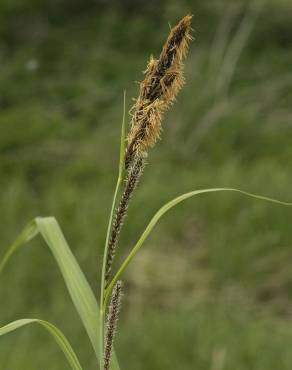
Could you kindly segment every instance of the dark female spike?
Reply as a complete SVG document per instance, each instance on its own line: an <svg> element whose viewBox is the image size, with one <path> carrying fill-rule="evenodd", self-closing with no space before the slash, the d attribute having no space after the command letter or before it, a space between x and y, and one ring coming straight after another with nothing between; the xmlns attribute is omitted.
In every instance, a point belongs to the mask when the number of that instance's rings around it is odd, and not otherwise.
<svg viewBox="0 0 292 370"><path fill-rule="evenodd" d="M117 323L121 304L122 292L122 285L123 287L122 281L118 281L114 287L112 292L107 319L106 326L105 342L104 353L104 370L110 370L110 362L113 346L114 339L116 331Z"/></svg>
<svg viewBox="0 0 292 370"><path fill-rule="evenodd" d="M116 210L109 241L108 247L108 251L106 263L106 267L105 280L108 281L110 274L113 261L115 255L116 247L118 242L120 231L124 221L129 204L132 194L135 189L137 185L145 164L145 161L140 157L133 165L130 170L126 179L125 183L125 187L121 198L118 206Z"/></svg>

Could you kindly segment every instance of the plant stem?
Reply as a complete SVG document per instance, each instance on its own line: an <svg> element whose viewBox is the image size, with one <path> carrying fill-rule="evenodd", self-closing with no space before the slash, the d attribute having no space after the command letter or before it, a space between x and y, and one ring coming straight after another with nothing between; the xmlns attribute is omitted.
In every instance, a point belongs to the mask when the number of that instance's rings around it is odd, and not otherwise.
<svg viewBox="0 0 292 370"><path fill-rule="evenodd" d="M104 301L105 287L106 280L105 282L106 267L108 251L109 241L113 218L114 212L116 205L117 197L119 190L121 184L123 180L124 168L125 146L125 126L126 104L126 91L124 91L123 104L123 113L121 133L120 147L119 166L118 178L116 184L109 218L106 237L103 258L102 271L101 276L100 299L100 310L99 314L100 318L99 343L100 348L99 352L99 358L100 370L103 370L103 363L104 341L104 335L105 317L106 305Z"/></svg>
<svg viewBox="0 0 292 370"><path fill-rule="evenodd" d="M122 177L119 176L117 181L113 199L110 215L108 225L105 245L104 252L102 269L101 280L100 303L100 370L104 369L103 368L103 360L104 338L104 322L105 312L106 306L104 301L105 285L105 275L107 255L108 249L108 245L111 228L112 222L117 196L121 182L122 182Z"/></svg>

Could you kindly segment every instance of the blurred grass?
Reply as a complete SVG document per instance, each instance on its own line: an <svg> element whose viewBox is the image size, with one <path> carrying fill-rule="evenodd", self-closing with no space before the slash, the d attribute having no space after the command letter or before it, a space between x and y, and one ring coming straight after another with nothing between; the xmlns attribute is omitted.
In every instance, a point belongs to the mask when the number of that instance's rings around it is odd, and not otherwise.
<svg viewBox="0 0 292 370"><path fill-rule="evenodd" d="M0 205L2 210L0 249L1 254L26 223L37 215L54 215L59 221L71 246L93 286L97 285L107 218L116 174L123 88L127 88L127 96L136 96L137 86L132 82L139 80L150 53L157 54L168 30L167 21L173 23L188 11L195 14L196 41L192 45L186 69L187 84L165 121L163 139L151 153L145 174L129 212L128 222L122 235L121 253L123 257L155 210L174 195L197 188L219 186L231 186L291 201L291 111L292 93L291 55L291 4L287 1L268 1L258 15L247 19L254 22L236 63L230 84L218 91L218 85L224 66L224 56L249 7L246 2L211 1L170 1L148 2L114 1L111 6L101 1L31 1L2 1L0 5ZM275 369L281 362L281 370L291 369L291 317L292 275L290 270L291 250L291 210L250 200L234 194L219 194L193 199L168 215L155 230L127 274L126 294L117 346L123 368L158 369L173 367L184 369ZM0 291L2 323L25 316L45 318L59 325L71 340L88 370L96 366L86 338L52 259L45 249L37 248L40 239L17 255L1 277ZM62 355L46 335L35 327L0 339L0 368L11 370L47 368L57 370L66 368ZM228 29L226 42L218 37L219 29Z"/></svg>

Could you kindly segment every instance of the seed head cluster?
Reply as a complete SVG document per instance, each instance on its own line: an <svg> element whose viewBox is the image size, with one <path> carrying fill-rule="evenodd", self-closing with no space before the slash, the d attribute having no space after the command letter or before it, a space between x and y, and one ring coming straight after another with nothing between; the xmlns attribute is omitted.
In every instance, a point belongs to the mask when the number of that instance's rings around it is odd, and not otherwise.
<svg viewBox="0 0 292 370"><path fill-rule="evenodd" d="M117 323L121 304L122 292L122 288L123 286L122 281L118 281L114 287L112 293L109 308L106 325L105 343L104 352L104 370L109 370L110 366L110 362L113 346L114 339L116 331Z"/></svg>
<svg viewBox="0 0 292 370"><path fill-rule="evenodd" d="M131 124L131 129L127 139L126 168L130 165L136 155L140 155L146 152L148 148L154 145L160 135L161 129L161 122L163 113L173 102L184 83L183 68L183 61L186 55L191 37L191 22L192 16L187 15L172 29L159 57L159 59L155 59L151 56L149 63L145 72L145 78L140 84L140 92L131 110L132 117Z"/></svg>
<svg viewBox="0 0 292 370"><path fill-rule="evenodd" d="M125 181L125 187L118 206L116 210L112 226L108 247L108 254L106 263L106 267L105 280L108 281L109 279L115 253L119 237L120 232L124 221L131 197L137 185L143 170L145 162L142 158L138 158L129 170L128 175Z"/></svg>
<svg viewBox="0 0 292 370"><path fill-rule="evenodd" d="M171 30L158 59L151 57L146 70L144 79L140 84L140 89L138 97L130 111L132 116L131 123L131 127L127 139L127 145L125 157L125 166L127 171L127 175L123 192L113 220L108 246L107 255L105 279L108 283L120 233L132 195L138 183L144 168L147 155L148 148L154 145L160 135L162 116L166 109L172 104L176 97L178 92L184 83L183 68L183 61L186 55L191 37L191 22L192 16L187 15L174 27Z"/></svg>

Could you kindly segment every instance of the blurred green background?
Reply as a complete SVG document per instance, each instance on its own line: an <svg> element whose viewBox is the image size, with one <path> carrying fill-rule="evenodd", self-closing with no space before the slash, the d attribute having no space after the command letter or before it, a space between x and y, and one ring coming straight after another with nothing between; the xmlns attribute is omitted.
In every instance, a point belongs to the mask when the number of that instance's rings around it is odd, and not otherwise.
<svg viewBox="0 0 292 370"><path fill-rule="evenodd" d="M250 1L212 0L112 0L0 0L0 251L1 255L26 223L36 216L54 215L60 223L71 247L97 293L106 225L117 169L119 132L122 110L123 90L127 89L129 109L147 60L152 53L157 56L171 26L187 13L194 14L194 40L186 64L186 84L173 108L165 116L163 139L151 152L148 165L129 212L115 266L124 258L154 212L166 201L183 192L204 187L231 186L285 200L291 200L292 71L292 4L290 0L254 0ZM171 368L183 370L268 370L292 368L292 246L291 209L246 198L238 194L221 194L196 197L169 213L156 228L125 276L125 295L116 345L122 369L158 370ZM93 353L52 257L40 237L17 254L1 276L0 291L0 325L18 318L35 317L46 319L58 325L70 339L86 370L97 369ZM68 368L62 354L49 336L36 326L0 338L0 370L63 370Z"/></svg>

